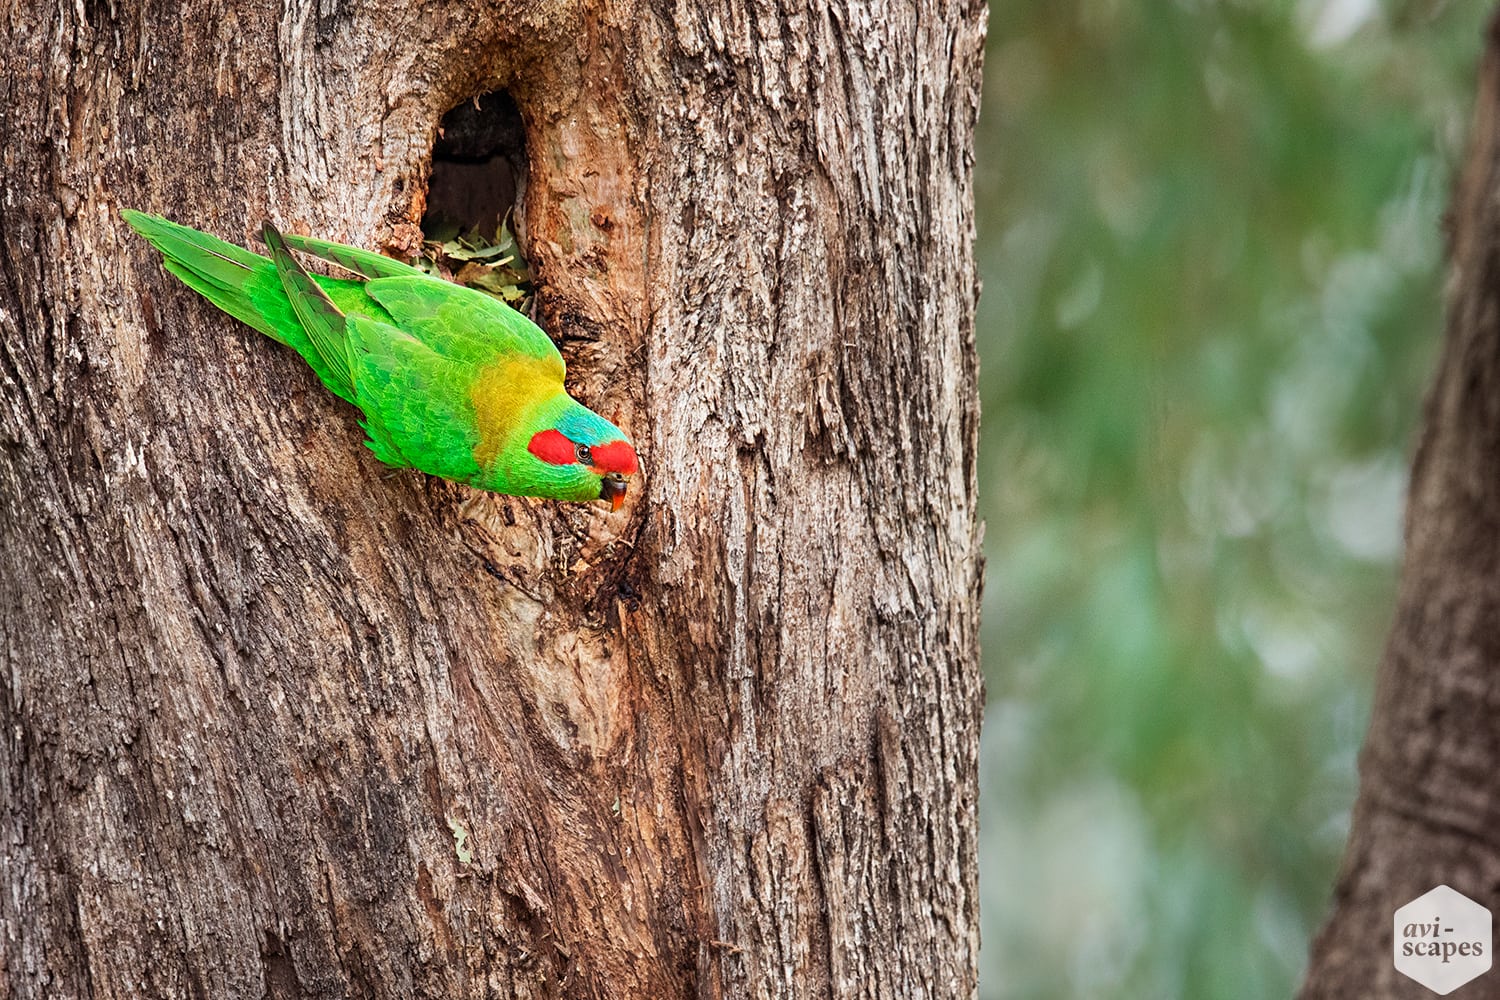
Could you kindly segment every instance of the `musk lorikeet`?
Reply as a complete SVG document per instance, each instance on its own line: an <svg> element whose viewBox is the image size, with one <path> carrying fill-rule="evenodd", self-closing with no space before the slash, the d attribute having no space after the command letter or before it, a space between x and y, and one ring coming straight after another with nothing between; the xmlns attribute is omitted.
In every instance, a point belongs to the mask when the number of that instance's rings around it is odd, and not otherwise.
<svg viewBox="0 0 1500 1000"><path fill-rule="evenodd" d="M564 360L546 334L523 315L486 294L439 279L380 254L326 241L280 233L267 222L262 230L270 259L156 216L125 209L123 219L163 254L166 269L222 310L299 353L331 391L362 411L368 446L387 466L412 468L495 492L573 501L607 500L616 511L626 497L626 477L638 471L638 459L631 443L615 425L572 399L564 389ZM328 260L359 277L341 280L307 273L287 247Z"/></svg>

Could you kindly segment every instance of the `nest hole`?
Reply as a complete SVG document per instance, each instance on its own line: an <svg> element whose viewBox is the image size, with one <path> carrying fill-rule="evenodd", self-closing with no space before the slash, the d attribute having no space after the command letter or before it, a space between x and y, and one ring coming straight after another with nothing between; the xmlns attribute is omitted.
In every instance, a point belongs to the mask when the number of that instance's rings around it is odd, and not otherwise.
<svg viewBox="0 0 1500 1000"><path fill-rule="evenodd" d="M525 235L518 230L526 183L527 157L524 123L514 99L502 90L467 99L442 117L433 149L425 210L422 220L423 250L417 265L432 273L493 295L525 313L531 311L531 277L521 250Z"/></svg>
<svg viewBox="0 0 1500 1000"><path fill-rule="evenodd" d="M431 236L454 226L465 231L493 232L515 209L524 195L527 160L524 125L516 102L503 90L470 98L449 111L441 121L433 150L426 208L422 221L423 232Z"/></svg>

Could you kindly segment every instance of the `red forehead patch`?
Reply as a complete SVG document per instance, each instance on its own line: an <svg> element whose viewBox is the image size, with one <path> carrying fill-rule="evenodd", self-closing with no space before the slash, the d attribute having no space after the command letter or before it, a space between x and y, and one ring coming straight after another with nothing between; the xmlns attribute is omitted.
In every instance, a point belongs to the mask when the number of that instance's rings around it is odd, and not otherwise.
<svg viewBox="0 0 1500 1000"><path fill-rule="evenodd" d="M556 465L567 465L577 462L574 444L555 428L534 434L528 445L528 451L544 461Z"/></svg>
<svg viewBox="0 0 1500 1000"><path fill-rule="evenodd" d="M627 441L619 440L595 447L591 449L595 468L605 472L617 472L623 474L632 474L638 471L637 455L631 445Z"/></svg>

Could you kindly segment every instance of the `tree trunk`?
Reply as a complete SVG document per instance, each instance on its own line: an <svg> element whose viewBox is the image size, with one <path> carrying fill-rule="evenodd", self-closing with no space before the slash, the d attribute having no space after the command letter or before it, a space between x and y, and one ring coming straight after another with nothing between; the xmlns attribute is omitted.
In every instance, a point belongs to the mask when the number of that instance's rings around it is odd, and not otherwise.
<svg viewBox="0 0 1500 1000"><path fill-rule="evenodd" d="M443 4L226 0L203 4L10 3L0 82L3 223L0 328L0 995L18 997L969 997L975 992L978 675L972 132L979 97L983 2L875 2L807 10L769 0ZM528 150L523 222L545 327L561 342L575 395L625 426L641 448L645 474L623 511L511 499L380 466L364 447L354 411L329 395L297 356L214 310L170 277L116 211L151 210L246 245L261 223L372 246L411 246L441 116L472 96L504 87L520 107Z"/></svg>
<svg viewBox="0 0 1500 1000"><path fill-rule="evenodd" d="M1398 908L1443 883L1500 915L1500 727L1500 687L1495 680L1500 661L1500 127L1500 24L1492 23L1482 64L1471 145L1450 212L1450 279L1446 341L1435 383L1428 398L1413 468L1405 525L1406 551L1395 619L1381 665L1372 720L1361 760L1360 790L1331 918L1314 942L1302 998L1413 997L1422 991L1395 969L1392 959L1393 915ZM1500 973L1493 971L1464 989L1464 997L1500 996Z"/></svg>

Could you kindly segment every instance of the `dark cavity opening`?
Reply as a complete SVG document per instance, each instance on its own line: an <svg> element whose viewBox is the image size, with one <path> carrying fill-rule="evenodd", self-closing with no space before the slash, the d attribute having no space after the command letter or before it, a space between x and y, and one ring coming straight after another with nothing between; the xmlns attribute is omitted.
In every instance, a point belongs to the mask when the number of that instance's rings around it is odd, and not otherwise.
<svg viewBox="0 0 1500 1000"><path fill-rule="evenodd" d="M454 230L494 235L509 212L512 216L524 195L527 163L524 126L517 105L507 92L497 91L467 100L448 112L441 121L433 152L426 207L421 226L428 239L446 237Z"/></svg>

